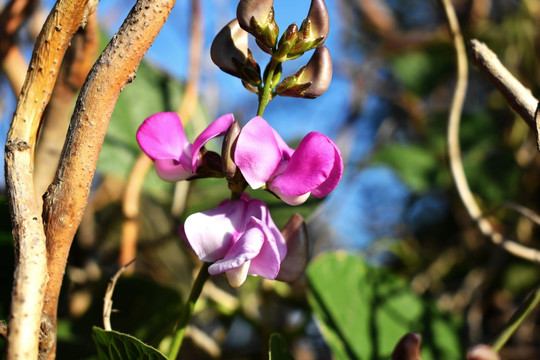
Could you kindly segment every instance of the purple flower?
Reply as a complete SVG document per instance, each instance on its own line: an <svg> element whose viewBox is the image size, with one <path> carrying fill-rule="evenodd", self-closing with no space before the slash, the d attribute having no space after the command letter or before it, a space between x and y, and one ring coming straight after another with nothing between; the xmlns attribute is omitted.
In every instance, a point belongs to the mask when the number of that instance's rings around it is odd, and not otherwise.
<svg viewBox="0 0 540 360"><path fill-rule="evenodd" d="M225 272L232 287L241 286L248 275L257 275L269 279L275 279L279 272L281 263L287 252L287 247L283 237L271 218L269 211L265 203L256 199L250 199L247 194L243 194L239 200L225 200L215 209L193 214L186 219L184 229L187 240L198 257L204 262L214 262L209 268L209 273L213 275Z"/></svg>
<svg viewBox="0 0 540 360"><path fill-rule="evenodd" d="M232 123L234 119L232 114L223 115L210 124L195 140L192 145L187 139L180 118L176 113L168 112L161 112L153 115L149 117L142 123L137 132L137 140L142 150L155 162L157 175L164 180L173 182L187 179L195 174L200 161L199 154L202 147L210 140L215 137L223 135Z"/></svg>
<svg viewBox="0 0 540 360"><path fill-rule="evenodd" d="M317 132L311 132L304 137L296 150L291 149L271 126L262 117L255 117L245 125L238 137L234 156L235 162L249 185L255 189L265 186L289 205L299 205L306 201L310 194L320 198L329 194L337 185L341 178L343 171L343 161L339 150L334 142L324 134Z"/></svg>

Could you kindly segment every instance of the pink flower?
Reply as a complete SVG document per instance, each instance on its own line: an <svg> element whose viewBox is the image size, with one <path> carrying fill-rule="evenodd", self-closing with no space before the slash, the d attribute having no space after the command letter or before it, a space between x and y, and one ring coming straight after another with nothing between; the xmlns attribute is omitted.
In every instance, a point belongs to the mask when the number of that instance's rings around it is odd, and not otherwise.
<svg viewBox="0 0 540 360"><path fill-rule="evenodd" d="M306 201L310 194L320 198L329 194L337 185L341 178L343 171L343 161L339 150L334 142L324 134L317 132L311 132L305 136L296 150L291 149L271 126L262 117L255 117L245 125L238 137L234 156L235 162L249 185L255 189L265 186L289 205L299 205Z"/></svg>
<svg viewBox="0 0 540 360"><path fill-rule="evenodd" d="M190 215L186 220L184 229L187 240L198 257L204 262L214 262L209 268L209 273L213 275L225 272L231 285L237 287L244 283L247 275L257 275L269 279L275 279L279 272L281 263L287 252L287 247L283 237L271 218L269 211L265 203L256 199L250 199L246 193L238 200L225 200L217 208L210 210Z"/></svg>
<svg viewBox="0 0 540 360"><path fill-rule="evenodd" d="M168 112L161 112L153 115L149 117L142 123L137 132L137 141L144 152L155 162L157 175L164 180L173 182L187 179L195 174L200 161L199 154L202 147L210 140L215 137L223 135L229 127L234 121L233 114L228 114L220 117L210 124L195 140L192 145L187 139L180 118L176 113Z"/></svg>

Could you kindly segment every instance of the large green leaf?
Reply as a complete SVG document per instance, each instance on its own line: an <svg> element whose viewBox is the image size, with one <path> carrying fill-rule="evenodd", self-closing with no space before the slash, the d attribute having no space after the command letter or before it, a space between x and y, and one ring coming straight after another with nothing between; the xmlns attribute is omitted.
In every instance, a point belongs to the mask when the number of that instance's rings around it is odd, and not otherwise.
<svg viewBox="0 0 540 360"><path fill-rule="evenodd" d="M129 335L120 333L115 331L106 331L94 326L92 336L98 352L98 356L100 360L167 360L167 358L160 352L154 348L145 344L138 339Z"/></svg>
<svg viewBox="0 0 540 360"><path fill-rule="evenodd" d="M462 351L459 339L459 329L455 321L439 312L432 302L424 300L411 291L403 280L396 277L385 270L368 266L361 257L342 253L328 253L313 261L308 268L307 274L310 288L309 301L322 328L322 332L333 352L336 359L388 359L394 347L402 336L409 332L417 332L423 336L422 356L423 360L436 359L457 359L461 357Z"/></svg>
<svg viewBox="0 0 540 360"><path fill-rule="evenodd" d="M271 335L270 339L270 343L269 360L294 360L293 356L291 355L287 346L286 342L281 335L276 333Z"/></svg>

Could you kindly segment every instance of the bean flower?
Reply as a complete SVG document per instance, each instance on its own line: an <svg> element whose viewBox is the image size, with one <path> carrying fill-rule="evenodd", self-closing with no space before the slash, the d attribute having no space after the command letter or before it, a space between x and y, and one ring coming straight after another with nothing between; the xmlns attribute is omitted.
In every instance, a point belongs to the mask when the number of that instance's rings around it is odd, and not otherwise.
<svg viewBox="0 0 540 360"><path fill-rule="evenodd" d="M202 261L214 263L209 268L209 274L214 275L225 272L231 286L237 287L244 283L248 275L255 275L274 280L279 272L281 263L287 252L287 246L283 237L270 216L269 211L265 203L257 199L251 199L247 194L243 194L239 200L225 200L217 208L190 215L186 220L184 230L187 240L195 253Z"/></svg>
<svg viewBox="0 0 540 360"><path fill-rule="evenodd" d="M274 129L262 117L255 117L246 124L238 136L234 156L235 162L248 184L255 189L265 187L289 205L298 205L304 203L311 194L320 198L329 194L337 185L341 178L343 171L343 162L340 151L334 142L324 134L317 132L311 132L304 137L296 150L291 149Z"/></svg>
<svg viewBox="0 0 540 360"><path fill-rule="evenodd" d="M153 115L147 118L138 129L136 137L141 148L155 163L156 171L159 177L166 181L174 182L187 179L191 177L196 173L200 160L200 150L211 139L223 135L229 127L235 121L232 114L223 115L210 124L195 140L192 145L187 139L180 118L176 113L170 112L161 112Z"/></svg>

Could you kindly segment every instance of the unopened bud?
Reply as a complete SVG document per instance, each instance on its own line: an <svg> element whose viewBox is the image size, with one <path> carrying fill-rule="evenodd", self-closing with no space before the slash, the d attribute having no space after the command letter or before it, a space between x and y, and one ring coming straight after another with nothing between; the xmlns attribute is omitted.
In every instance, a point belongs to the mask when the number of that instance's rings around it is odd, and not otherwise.
<svg viewBox="0 0 540 360"><path fill-rule="evenodd" d="M308 15L300 27L297 42L290 52L290 56L299 56L306 51L319 47L325 40L329 31L329 17L327 8L324 0L312 0Z"/></svg>
<svg viewBox="0 0 540 360"><path fill-rule="evenodd" d="M401 338L395 347L391 355L391 360L421 360L420 354L421 336L415 333L408 333Z"/></svg>
<svg viewBox="0 0 540 360"><path fill-rule="evenodd" d="M286 30L280 39L277 50L272 57L277 61L281 63L289 59L287 56L296 43L297 38L298 34L298 29L297 25L293 22Z"/></svg>
<svg viewBox="0 0 540 360"><path fill-rule="evenodd" d="M308 238L306 225L303 217L299 214L295 213L290 219L282 230L282 234L286 242L287 248L287 254L281 263L279 272L276 279L282 281L291 282L297 279L303 272L307 264L308 250Z"/></svg>
<svg viewBox="0 0 540 360"><path fill-rule="evenodd" d="M226 178L229 180L233 178L237 170L237 167L234 161L234 154L233 152L235 147L236 141L241 129L239 123L235 120L230 126L226 132L224 138L222 146L221 161L222 170Z"/></svg>
<svg viewBox="0 0 540 360"><path fill-rule="evenodd" d="M240 25L243 29L253 35L266 48L270 49L274 48L277 42L277 38L279 33L279 29L274 19L273 0L240 0L237 9L237 18Z"/></svg>
<svg viewBox="0 0 540 360"><path fill-rule="evenodd" d="M500 360L500 357L498 353L493 350L490 346L481 344L482 345L477 345L467 351L467 360Z"/></svg>
<svg viewBox="0 0 540 360"><path fill-rule="evenodd" d="M276 93L283 96L310 98L315 98L323 94L328 88L330 84L332 76L332 63L329 50L324 46L320 46L316 50L306 66L301 68L298 72L285 78L276 88Z"/></svg>
<svg viewBox="0 0 540 360"><path fill-rule="evenodd" d="M248 33L240 27L238 22L235 18L225 26L216 36L211 46L211 57L213 62L221 69L225 72L242 79L251 84L257 85L261 82L260 75L260 68L253 58L248 47Z"/></svg>

